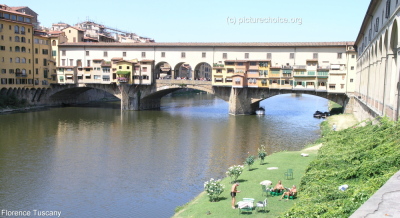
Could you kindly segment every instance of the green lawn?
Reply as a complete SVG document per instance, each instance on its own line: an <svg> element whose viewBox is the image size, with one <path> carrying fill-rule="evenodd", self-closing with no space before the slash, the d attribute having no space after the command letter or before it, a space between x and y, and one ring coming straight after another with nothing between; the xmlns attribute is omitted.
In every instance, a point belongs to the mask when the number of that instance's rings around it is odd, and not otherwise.
<svg viewBox="0 0 400 218"><path fill-rule="evenodd" d="M249 172L247 165L238 179L240 185L238 188L241 192L237 194L236 202L244 198L254 198L255 202L264 200L266 197L262 195L261 185L259 183L264 180L271 180L274 186L278 180L282 180L283 185L290 188L294 185L299 186L301 178L310 162L316 158L316 150L311 151L279 152L266 157L262 166L257 159ZM268 203L266 211L253 212L248 214L244 213L239 215L239 209L231 209L231 202L230 191L231 187L230 178L225 178L222 182L225 186L225 191L221 194L219 202L209 202L208 197L204 191L197 197L186 205L181 207L174 217L237 217L241 216L264 217L277 217L281 215L295 204L301 197L301 192L298 193L298 198L294 200L288 200L278 201L280 196L272 197L268 196ZM286 180L283 175L289 169L293 169L295 177L291 180ZM306 153L310 155L309 157L302 157L300 153ZM275 170L266 170L270 167L279 167ZM203 185L204 181L199 181L199 185ZM211 214L207 215L208 210Z"/></svg>

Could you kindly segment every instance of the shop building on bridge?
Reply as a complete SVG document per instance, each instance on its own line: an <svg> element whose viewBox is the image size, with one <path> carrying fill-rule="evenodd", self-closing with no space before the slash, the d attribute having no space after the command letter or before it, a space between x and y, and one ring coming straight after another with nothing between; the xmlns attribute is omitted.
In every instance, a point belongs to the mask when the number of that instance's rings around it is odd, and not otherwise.
<svg viewBox="0 0 400 218"><path fill-rule="evenodd" d="M59 54L58 79L58 83L98 83L102 84L119 83L150 85L157 79L202 80L211 81L212 86L219 86L239 88L245 87L256 88L264 88L310 90L335 93L352 93L354 89L354 82L356 62L356 53L353 46L354 42L321 42L299 43L123 43L90 43L78 42L59 44ZM79 78L68 81L65 73L65 69L72 69L73 78ZM130 63L130 66L120 66L122 63ZM108 64L95 66L95 62Z"/></svg>

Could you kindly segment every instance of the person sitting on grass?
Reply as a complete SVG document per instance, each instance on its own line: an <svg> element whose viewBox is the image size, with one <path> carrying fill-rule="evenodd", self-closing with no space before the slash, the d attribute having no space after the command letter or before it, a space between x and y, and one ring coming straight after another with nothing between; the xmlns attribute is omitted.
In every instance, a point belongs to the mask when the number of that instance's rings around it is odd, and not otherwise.
<svg viewBox="0 0 400 218"><path fill-rule="evenodd" d="M275 192L280 192L284 190L285 189L283 185L282 184L281 180L279 180L275 187L274 187L272 191Z"/></svg>
<svg viewBox="0 0 400 218"><path fill-rule="evenodd" d="M293 185L292 190L291 188L288 192L284 192L284 193L281 198L281 199L278 200L282 200L286 194L287 197L288 196L286 200L289 200L289 197L292 196L296 195L297 191L296 187L297 186Z"/></svg>

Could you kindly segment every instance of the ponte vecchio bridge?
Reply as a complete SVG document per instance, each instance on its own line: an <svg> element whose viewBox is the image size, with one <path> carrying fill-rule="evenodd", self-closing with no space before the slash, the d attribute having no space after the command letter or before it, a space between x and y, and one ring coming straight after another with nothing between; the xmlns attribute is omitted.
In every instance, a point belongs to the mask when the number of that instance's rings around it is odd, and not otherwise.
<svg viewBox="0 0 400 218"><path fill-rule="evenodd" d="M31 101L44 102L52 104L73 103L76 97L90 89L103 90L121 99L121 110L142 110L160 108L161 97L178 89L189 88L208 92L224 100L229 102L229 113L234 115L245 114L252 114L259 106L260 101L279 94L296 93L310 94L326 98L346 107L354 89L353 81L355 72L356 60L356 53L353 47L353 42L321 42L317 43L133 43L64 43L58 45L57 70L52 76L55 82L51 89L23 90L18 92L31 96Z"/></svg>

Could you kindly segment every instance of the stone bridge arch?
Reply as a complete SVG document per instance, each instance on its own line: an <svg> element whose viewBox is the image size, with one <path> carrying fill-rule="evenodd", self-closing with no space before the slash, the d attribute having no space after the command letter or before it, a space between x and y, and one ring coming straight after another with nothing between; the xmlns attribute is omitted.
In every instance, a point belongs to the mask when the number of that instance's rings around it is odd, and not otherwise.
<svg viewBox="0 0 400 218"><path fill-rule="evenodd" d="M337 103L346 108L350 99L346 94L342 93L336 93L319 92L303 90L279 89L239 89L233 88L232 93L229 100L229 113L234 115L245 114L253 114L258 107L261 101L277 95L296 93L301 94L307 94L321 97L332 101Z"/></svg>
<svg viewBox="0 0 400 218"><path fill-rule="evenodd" d="M200 80L211 81L212 75L212 68L210 64L206 62L201 62L197 64L194 69L194 79L196 80Z"/></svg>
<svg viewBox="0 0 400 218"><path fill-rule="evenodd" d="M161 61L155 65L154 72L155 79L171 79L173 77L172 73L172 69L170 64L169 63L165 61Z"/></svg>
<svg viewBox="0 0 400 218"><path fill-rule="evenodd" d="M73 104L91 101L98 100L105 98L109 98L113 96L120 99L122 98L120 90L116 84L73 84L69 85L53 85L52 88L45 91L41 94L47 101L48 104L52 105Z"/></svg>

